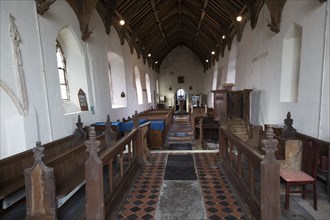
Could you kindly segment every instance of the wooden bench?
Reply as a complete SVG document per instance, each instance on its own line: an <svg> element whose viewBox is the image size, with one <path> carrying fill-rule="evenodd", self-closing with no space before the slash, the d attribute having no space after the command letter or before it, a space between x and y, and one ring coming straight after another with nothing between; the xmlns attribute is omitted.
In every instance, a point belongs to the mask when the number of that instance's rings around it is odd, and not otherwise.
<svg viewBox="0 0 330 220"><path fill-rule="evenodd" d="M24 170L32 166L35 159L34 159L32 150L31 149L20 153L0 160L0 200L3 200L14 193L24 189ZM62 153L67 151L82 143L86 140L87 135L83 128L83 124L81 120L80 116L78 116L77 128L73 135L68 136L43 145L44 149L44 160L47 165L50 162L55 158Z"/></svg>

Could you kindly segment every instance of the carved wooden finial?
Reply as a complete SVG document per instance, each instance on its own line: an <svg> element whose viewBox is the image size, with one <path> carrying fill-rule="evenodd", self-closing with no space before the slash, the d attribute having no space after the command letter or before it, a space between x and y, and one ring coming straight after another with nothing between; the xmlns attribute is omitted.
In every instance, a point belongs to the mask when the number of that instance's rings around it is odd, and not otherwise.
<svg viewBox="0 0 330 220"><path fill-rule="evenodd" d="M32 149L33 153L34 153L34 157L36 161L42 161L43 156L44 158L44 152L43 154L44 148L43 146L42 146L40 141L37 141L36 143L36 147Z"/></svg>
<svg viewBox="0 0 330 220"><path fill-rule="evenodd" d="M94 126L90 127L89 136L89 140L85 141L85 145L87 146L87 152L89 152L91 154L95 154L99 151L100 141L97 141L96 138L96 132L94 127L92 127Z"/></svg>
<svg viewBox="0 0 330 220"><path fill-rule="evenodd" d="M260 142L266 147L262 148L266 153L266 156L274 157L275 150L276 152L277 150L278 140L274 139L275 134L274 133L273 128L269 126L266 131L266 138L268 139L264 139Z"/></svg>
<svg viewBox="0 0 330 220"><path fill-rule="evenodd" d="M78 115L78 123L77 121L76 126L79 130L80 129L83 127L83 123L81 121L81 117L82 116Z"/></svg>
<svg viewBox="0 0 330 220"><path fill-rule="evenodd" d="M76 124L77 129L75 130L74 134L77 140L78 139L79 141L83 141L86 140L87 136L87 134L83 129L83 123L81 122L81 118L79 114L78 116L78 122Z"/></svg>
<svg viewBox="0 0 330 220"><path fill-rule="evenodd" d="M91 141L95 141L96 139L96 134L95 127L91 126L93 127L90 127L89 136L89 140Z"/></svg>
<svg viewBox="0 0 330 220"><path fill-rule="evenodd" d="M284 120L284 124L287 126L292 126L293 122L293 119L291 117L291 113L289 112L288 111L286 119Z"/></svg>
<svg viewBox="0 0 330 220"><path fill-rule="evenodd" d="M107 120L105 124L106 128L111 128L112 124L111 119L110 121L110 117L111 116L107 115Z"/></svg>
<svg viewBox="0 0 330 220"><path fill-rule="evenodd" d="M107 115L107 122L105 124L106 128L103 133L105 136L106 144L112 146L117 139L117 133L119 133L113 130L112 129L112 123L110 119L110 117L111 116Z"/></svg>
<svg viewBox="0 0 330 220"><path fill-rule="evenodd" d="M286 119L284 121L285 126L282 130L281 135L283 138L294 138L296 133L296 129L295 128L294 129L292 125L293 123L293 119L291 117L290 111L289 113L288 111Z"/></svg>

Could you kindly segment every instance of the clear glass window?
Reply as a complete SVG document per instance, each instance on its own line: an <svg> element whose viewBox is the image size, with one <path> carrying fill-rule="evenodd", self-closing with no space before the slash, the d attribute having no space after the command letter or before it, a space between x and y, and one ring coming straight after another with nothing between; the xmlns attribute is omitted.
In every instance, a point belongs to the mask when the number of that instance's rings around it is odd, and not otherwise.
<svg viewBox="0 0 330 220"><path fill-rule="evenodd" d="M59 42L60 41L56 41L56 54L57 58L58 72L60 85L61 97L63 101L69 101L70 99L69 95L69 91L67 79L66 64L64 53Z"/></svg>

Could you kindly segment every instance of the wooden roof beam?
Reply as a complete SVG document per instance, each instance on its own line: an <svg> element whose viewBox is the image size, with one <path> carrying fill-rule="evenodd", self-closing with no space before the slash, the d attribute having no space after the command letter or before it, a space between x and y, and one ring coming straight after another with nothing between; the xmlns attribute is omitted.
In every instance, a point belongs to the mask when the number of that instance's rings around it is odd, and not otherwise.
<svg viewBox="0 0 330 220"><path fill-rule="evenodd" d="M278 33L280 30L280 25L282 13L284 6L287 0L264 0L269 10L271 17L271 21L268 25L269 28L270 26L270 30L276 33Z"/></svg>
<svg viewBox="0 0 330 220"><path fill-rule="evenodd" d="M208 4L208 0L205 0L204 3L201 15L198 26L197 27L197 31L195 39L195 43L196 43L199 35L200 28L203 22L206 11L206 8Z"/></svg>
<svg viewBox="0 0 330 220"><path fill-rule="evenodd" d="M34 1L36 2L37 13L41 15L45 15L43 14L49 9L50 5L54 3L57 0L38 0Z"/></svg>
<svg viewBox="0 0 330 220"><path fill-rule="evenodd" d="M158 17L157 11L155 5L154 0L150 0L151 6L152 4L152 8L154 11L154 15L158 24L158 26L164 39L164 40L166 43L169 49L170 47L168 41L164 32L162 29L162 25L161 22Z"/></svg>

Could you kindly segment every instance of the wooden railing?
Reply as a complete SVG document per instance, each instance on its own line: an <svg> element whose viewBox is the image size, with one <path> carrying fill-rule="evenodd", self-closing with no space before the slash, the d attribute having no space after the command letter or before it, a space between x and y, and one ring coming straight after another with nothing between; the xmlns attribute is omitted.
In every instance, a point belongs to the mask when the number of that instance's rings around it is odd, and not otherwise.
<svg viewBox="0 0 330 220"><path fill-rule="evenodd" d="M226 174L233 186L237 191L239 197L244 199L245 203L252 212L247 214L258 219L280 219L281 214L280 205L280 187L279 164L274 155L278 141L274 139L274 135L271 127L267 134L267 139L262 140L262 144L264 145L265 155L263 155L255 148L249 145L238 137L231 133L225 128L220 128L220 142L219 155L220 161Z"/></svg>
<svg viewBox="0 0 330 220"><path fill-rule="evenodd" d="M145 159L146 153L146 146L147 130L150 123L147 123L139 127L137 127L135 122L135 128L118 141L110 148L105 150L98 155L97 153L100 143L96 140L92 130L90 133L90 140L85 143L89 152L89 156L85 163L85 172L86 182L85 186L86 192L86 204L85 215L86 219L104 219L106 216L111 218L114 214L114 210L118 209L122 198L125 194L124 192L129 189L141 165ZM104 168L108 168L105 171Z"/></svg>
<svg viewBox="0 0 330 220"><path fill-rule="evenodd" d="M147 149L147 135L150 123L143 124L139 128L137 117L134 120L134 129L123 137L117 141L113 141L111 137L117 137L109 132L110 126L107 122L107 128L103 134L96 137L95 128L90 127L90 139L84 143L77 146L58 155L47 163L48 167L43 163L44 152L44 148L39 142L33 150L35 159L34 165L30 168L25 170L25 181L27 202L26 219L57 219L57 207L56 203L59 198L64 196L85 181L86 201L86 219L103 219L114 214L119 205L122 198L125 194L125 190L129 189L140 167L147 158L149 153Z"/></svg>

